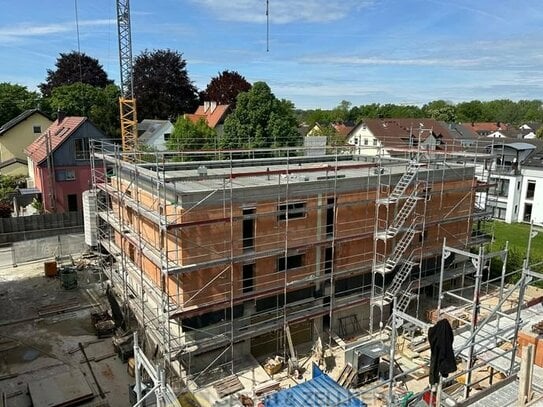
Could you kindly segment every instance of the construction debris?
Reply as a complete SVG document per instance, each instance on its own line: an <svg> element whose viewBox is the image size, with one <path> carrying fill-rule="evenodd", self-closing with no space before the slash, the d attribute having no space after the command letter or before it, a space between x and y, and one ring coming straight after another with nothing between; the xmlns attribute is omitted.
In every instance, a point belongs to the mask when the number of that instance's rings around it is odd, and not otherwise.
<svg viewBox="0 0 543 407"><path fill-rule="evenodd" d="M284 365L284 358L278 355L273 358L268 358L264 364L264 370L271 376L279 372L283 369Z"/></svg>

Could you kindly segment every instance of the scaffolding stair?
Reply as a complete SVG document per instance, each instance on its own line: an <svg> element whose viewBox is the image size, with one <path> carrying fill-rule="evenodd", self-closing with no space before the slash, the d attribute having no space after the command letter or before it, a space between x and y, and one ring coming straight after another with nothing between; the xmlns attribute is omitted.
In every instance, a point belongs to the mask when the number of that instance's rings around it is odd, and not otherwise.
<svg viewBox="0 0 543 407"><path fill-rule="evenodd" d="M383 263L376 264L375 271L380 273L384 275L389 273L396 267L405 251L411 243L415 234L421 232L416 228L419 223L419 216L414 218L409 227L398 243L396 244L392 253Z"/></svg>
<svg viewBox="0 0 543 407"><path fill-rule="evenodd" d="M417 295L412 293L414 286L414 281L411 281L405 290L404 290L398 295L396 303L396 310L404 313L406 312L410 303L413 298L417 297ZM389 332L392 332L392 315L388 320L386 325L384 329Z"/></svg>
<svg viewBox="0 0 543 407"><path fill-rule="evenodd" d="M400 199L404 194L406 190L416 176L421 165L418 161L411 161L406 171L402 176L390 194L387 199L388 203L393 203Z"/></svg>
<svg viewBox="0 0 543 407"><path fill-rule="evenodd" d="M384 295L384 301L387 303L392 303L393 299L400 291L406 280L409 276L412 270L416 263L412 261L412 254L407 261L403 263L402 267L400 269L393 278L392 282L386 291Z"/></svg>
<svg viewBox="0 0 543 407"><path fill-rule="evenodd" d="M385 230L381 232L377 233L376 237L382 239L389 239L395 237L401 230L406 221L412 213L417 203L421 199L418 195L420 191L420 186L423 183L418 183L411 193L405 201L400 210L396 215L393 221L392 225Z"/></svg>

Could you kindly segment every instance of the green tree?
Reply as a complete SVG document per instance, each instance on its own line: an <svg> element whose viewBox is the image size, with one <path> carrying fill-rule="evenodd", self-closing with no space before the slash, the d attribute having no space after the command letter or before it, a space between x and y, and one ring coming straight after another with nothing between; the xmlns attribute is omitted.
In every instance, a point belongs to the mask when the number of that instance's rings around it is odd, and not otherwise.
<svg viewBox="0 0 543 407"><path fill-rule="evenodd" d="M14 176L4 175L0 175L0 217L5 218L11 216L12 208L11 202L14 194L17 187L22 187L26 186L26 178L24 175Z"/></svg>
<svg viewBox="0 0 543 407"><path fill-rule="evenodd" d="M145 50L135 58L133 70L133 89L137 101L138 119L162 119L175 118L183 113L194 112L198 102L197 89L189 78L185 61L181 53L170 50L157 50L151 51Z"/></svg>
<svg viewBox="0 0 543 407"><path fill-rule="evenodd" d="M285 100L278 100L265 82L256 82L249 92L242 93L238 96L236 110L225 120L224 129L224 134L219 143L220 148L264 148L300 145L302 140L297 130L297 123L292 103Z"/></svg>
<svg viewBox="0 0 543 407"><path fill-rule="evenodd" d="M474 101L460 103L456 106L456 110L457 118L460 122L473 122L484 121L483 110L483 106L482 102L477 100L472 100Z"/></svg>
<svg viewBox="0 0 543 407"><path fill-rule="evenodd" d="M325 125L330 123L334 120L332 112L328 110L316 109L315 110L311 110L307 116L307 121L306 119L307 124L311 127L317 123Z"/></svg>
<svg viewBox="0 0 543 407"><path fill-rule="evenodd" d="M40 99L39 95L35 92L28 91L28 89L24 86L4 82L0 84L0 126L17 116L25 110L38 107Z"/></svg>
<svg viewBox="0 0 543 407"><path fill-rule="evenodd" d="M422 106L422 111L425 117L434 118L432 119L448 122L456 122L456 107L451 103L442 99L438 100L432 101Z"/></svg>
<svg viewBox="0 0 543 407"><path fill-rule="evenodd" d="M312 134L314 136L325 136L327 139L327 145L336 146L344 144L344 139L336 130L331 124L326 124L324 125L320 125L319 129L315 130Z"/></svg>
<svg viewBox="0 0 543 407"><path fill-rule="evenodd" d="M195 123L183 117L179 117L174 125L174 129L167 143L168 150L175 151L199 150L208 149L216 148L216 140L217 136L215 131L209 127L203 119L201 119Z"/></svg>
<svg viewBox="0 0 543 407"><path fill-rule="evenodd" d="M104 88L95 87L87 84L79 83L60 86L53 89L49 102L52 109L57 110L61 110L68 115L88 117L95 125L111 137L119 137L120 129L119 109L118 100L120 93L119 88L115 85L109 85Z"/></svg>
<svg viewBox="0 0 543 407"><path fill-rule="evenodd" d="M342 100L338 106L333 109L331 113L333 122L343 122L348 120L349 119L349 115L352 104L351 102L344 100Z"/></svg>
<svg viewBox="0 0 543 407"><path fill-rule="evenodd" d="M449 123L456 122L456 115L454 106L449 105L438 108L428 109L426 116L439 121L443 121Z"/></svg>
<svg viewBox="0 0 543 407"><path fill-rule="evenodd" d="M114 82L108 78L102 66L98 60L89 56L84 53L80 53L76 51L68 53L61 53L56 62L54 70L47 70L47 74L46 81L38 86L44 98L50 96L53 90L57 87L64 85L74 84L78 82L88 84L95 87L106 87Z"/></svg>
<svg viewBox="0 0 543 407"><path fill-rule="evenodd" d="M91 107L90 116L91 121L107 135L113 138L121 138L119 104L120 90L118 86L114 85L109 85L99 91L96 98L96 103Z"/></svg>

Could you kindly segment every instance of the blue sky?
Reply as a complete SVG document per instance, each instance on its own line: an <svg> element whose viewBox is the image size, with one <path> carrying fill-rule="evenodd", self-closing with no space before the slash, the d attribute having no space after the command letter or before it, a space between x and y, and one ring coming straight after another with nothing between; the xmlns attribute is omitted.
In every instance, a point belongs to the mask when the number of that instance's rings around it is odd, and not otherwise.
<svg viewBox="0 0 543 407"><path fill-rule="evenodd" d="M422 104L430 100L443 99L455 102L474 99L487 100L499 98L522 99L543 98L543 6L539 0L270 0L270 51L266 52L265 0L131 0L133 47L135 56L143 49L169 48L182 52L187 62L189 75L198 88L203 89L211 78L224 69L236 70L252 82L262 80L268 83L277 97L289 99L299 108L332 108L345 99L356 105L375 102ZM0 82L20 83L32 89L45 78L46 69L53 67L59 53L77 49L75 10L77 4L81 51L99 59L110 77L117 81L119 76L115 0L28 0L24 1L0 0Z"/></svg>

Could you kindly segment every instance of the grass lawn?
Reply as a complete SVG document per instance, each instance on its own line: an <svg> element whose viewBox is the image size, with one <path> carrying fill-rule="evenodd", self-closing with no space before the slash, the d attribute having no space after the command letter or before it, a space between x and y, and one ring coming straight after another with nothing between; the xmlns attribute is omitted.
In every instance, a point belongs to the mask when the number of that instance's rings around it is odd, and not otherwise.
<svg viewBox="0 0 543 407"><path fill-rule="evenodd" d="M493 221L495 242L492 245L492 251L502 249L504 246L506 241L509 241L509 247L515 250L524 257L528 243L530 225L522 223L508 224L503 222ZM539 227L534 227L534 230L540 230L532 240L530 257L534 260L538 259L543 261L543 228Z"/></svg>

